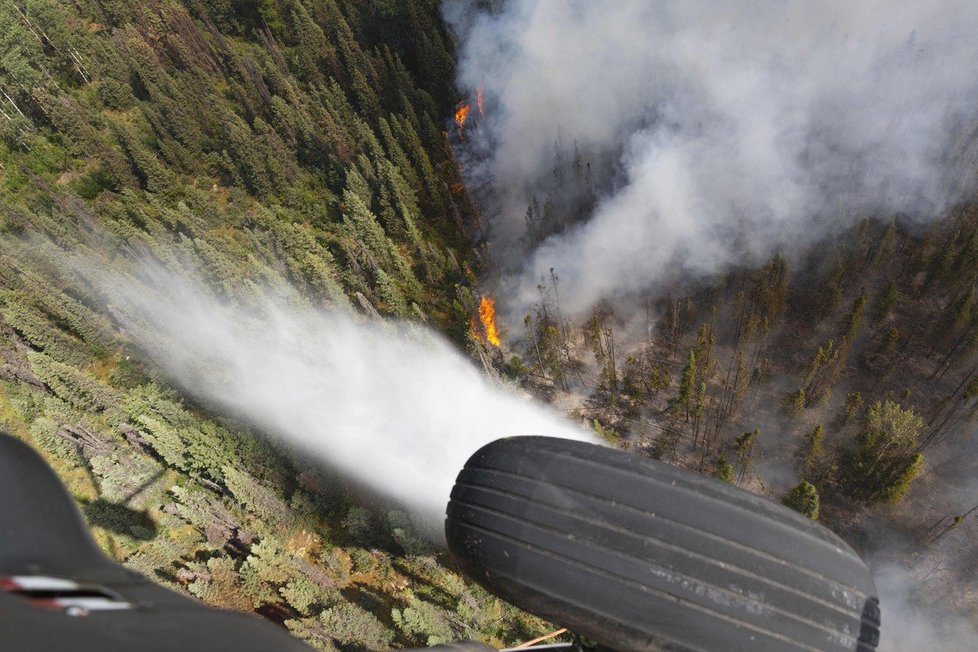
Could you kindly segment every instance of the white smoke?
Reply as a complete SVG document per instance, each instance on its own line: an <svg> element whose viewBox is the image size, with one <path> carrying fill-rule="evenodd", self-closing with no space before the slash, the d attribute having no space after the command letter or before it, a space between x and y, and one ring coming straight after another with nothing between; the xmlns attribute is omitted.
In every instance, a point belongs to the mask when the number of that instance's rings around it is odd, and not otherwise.
<svg viewBox="0 0 978 652"><path fill-rule="evenodd" d="M471 181L489 182L495 251L504 259L523 232L526 207L534 195L553 194L558 203L570 192L555 180L555 145L566 162L573 144L591 161L598 202L588 218L549 238L518 265L506 293L520 310L537 298L537 285L552 267L561 278L564 309L578 313L596 302L658 287L675 279L715 273L728 264L767 256L779 247L791 250L859 217L897 212L916 220L933 218L971 184L958 171L970 142L978 96L978 4L970 0L821 0L761 0L745 3L704 0L661 2L634 0L546 2L508 0L491 12L477 11L473 2L447 1L443 12L460 37L459 86L472 96L481 85L487 113L465 143L470 158L485 157L466 166Z"/></svg>
<svg viewBox="0 0 978 652"><path fill-rule="evenodd" d="M589 434L544 408L499 387L490 386L480 371L437 335L418 326L360 321L350 313L313 309L286 295L273 298L255 291L250 301L224 302L196 282L150 266L137 270L139 279L106 274L88 265L83 274L96 282L126 326L125 331L168 374L192 394L280 438L367 487L406 506L432 538L439 538L451 487L468 457L483 445L503 436L541 435L590 440Z"/></svg>
<svg viewBox="0 0 978 652"><path fill-rule="evenodd" d="M971 509L975 507L978 488L974 472L975 449L966 437L962 437L955 446L933 449L928 456L929 473L917 480L905 500L906 511L918 525L914 536L907 536L912 530L895 524L885 525L879 522L871 524L868 531L873 552L868 557L880 595L883 616L881 651L914 652L931 649L972 651L978 649L978 622L975 607L978 602L978 588L973 581L975 553L973 543L978 533L978 523ZM956 515L965 517L956 525L952 519Z"/></svg>
<svg viewBox="0 0 978 652"><path fill-rule="evenodd" d="M880 592L882 617L880 650L884 652L919 652L923 650L978 650L978 629L973 622L964 617L936 611L922 596L928 582L937 582L925 569L908 569L899 565L887 564L874 570L874 579Z"/></svg>
<svg viewBox="0 0 978 652"><path fill-rule="evenodd" d="M490 220L493 251L506 270L499 297L520 313L539 298L537 286L552 268L560 278L560 302L564 313L579 315L597 302L668 288L672 282L721 272L727 265L755 263L779 249L795 253L863 217L899 215L907 221L930 221L973 190L978 99L978 4L972 0L819 0L758 0L736 3L719 0L565 0L445 0L442 12L459 37L458 87L472 99L481 90L485 109L458 148L470 186L477 189ZM883 616L883 650L978 649L975 623L930 609L918 589L925 573L889 563L877 569ZM526 242L525 214L534 197L542 204L549 194L565 219L543 243ZM581 216L580 182L567 162L577 151L591 166L586 181L595 201Z"/></svg>

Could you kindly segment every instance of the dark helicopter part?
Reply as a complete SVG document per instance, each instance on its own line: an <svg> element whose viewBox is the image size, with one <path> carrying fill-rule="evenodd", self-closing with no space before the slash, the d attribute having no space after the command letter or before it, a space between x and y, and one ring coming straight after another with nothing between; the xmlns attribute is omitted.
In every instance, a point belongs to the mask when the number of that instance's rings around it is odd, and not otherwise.
<svg viewBox="0 0 978 652"><path fill-rule="evenodd" d="M102 652L165 651L280 651L309 652L310 648L284 631L252 615L214 609L162 587L112 561L100 551L73 499L47 464L28 445L0 433L0 593L0 647L8 650L58 652L89 650Z"/></svg>
<svg viewBox="0 0 978 652"><path fill-rule="evenodd" d="M850 547L828 530L789 509L723 482L629 453L580 442L540 437L518 437L491 442L472 456L457 479L448 508L446 535L451 553L469 576L502 598L612 649L632 651L872 652L878 643L880 618L876 588L867 567Z"/></svg>

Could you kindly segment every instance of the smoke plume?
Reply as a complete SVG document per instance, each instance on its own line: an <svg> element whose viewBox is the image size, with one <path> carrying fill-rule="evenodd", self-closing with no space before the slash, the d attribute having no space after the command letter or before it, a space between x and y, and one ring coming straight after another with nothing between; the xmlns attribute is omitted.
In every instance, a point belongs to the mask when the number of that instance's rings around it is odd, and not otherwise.
<svg viewBox="0 0 978 652"><path fill-rule="evenodd" d="M523 314L539 297L538 284L550 285L551 268L560 279L560 308L577 317L600 301L618 305L642 292L670 289L674 283L716 274L731 264L754 265L778 250L799 254L820 239L869 216L921 223L937 218L955 202L971 196L978 159L975 145L978 110L978 38L978 4L968 0L868 0L864 2L777 0L731 3L720 0L634 1L445 0L443 12L459 39L458 86L467 97L481 99L480 110L456 147L469 183L489 219L493 255L502 270L498 283L510 311ZM978 649L978 634L972 622L930 607L917 590L928 571L887 561L876 568L884 617L882 650ZM616 316L627 322L635 316L619 308Z"/></svg>
<svg viewBox="0 0 978 652"><path fill-rule="evenodd" d="M886 564L874 569L874 578L881 595L882 620L880 650L892 652L914 652L931 649L958 650L978 650L978 629L973 622L962 616L939 612L919 596L929 580L925 569L915 568L909 569L897 564Z"/></svg>
<svg viewBox="0 0 978 652"><path fill-rule="evenodd" d="M978 5L970 0L762 1L730 4L721 0L540 2L511 0L502 3L446 2L442 10L460 38L459 85L469 96L484 95L485 117L467 133L462 154L471 183L484 189L496 256L511 265L506 293L520 310L537 298L536 286L552 267L560 277L565 310L579 313L601 299L624 297L674 281L716 273L729 263L757 261L779 249L791 251L861 217L899 214L912 221L934 218L972 184L968 169L978 87L978 39L974 39ZM527 249L526 211L534 196L542 204L548 195L553 201L544 236Z"/></svg>
<svg viewBox="0 0 978 652"><path fill-rule="evenodd" d="M88 265L83 274L95 281L125 325L126 333L168 374L194 396L232 414L316 458L342 474L410 508L420 527L439 539L450 490L466 459L483 445L499 437L530 434L589 439L583 430L521 397L489 384L481 373L436 334L416 326L359 321L350 313L309 308L293 295L282 294L275 298L253 291L250 300L232 302L219 299L201 285L153 266L140 269L135 277L107 275Z"/></svg>

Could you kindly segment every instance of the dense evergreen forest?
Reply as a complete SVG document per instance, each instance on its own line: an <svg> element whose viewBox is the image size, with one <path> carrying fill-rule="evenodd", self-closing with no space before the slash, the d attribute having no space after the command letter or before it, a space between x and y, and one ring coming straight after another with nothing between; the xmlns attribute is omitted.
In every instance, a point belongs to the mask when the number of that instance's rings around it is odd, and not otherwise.
<svg viewBox="0 0 978 652"><path fill-rule="evenodd" d="M426 321L463 343L473 313L468 232L475 218L444 133L455 104L452 36L443 28L435 0L340 2L329 0L206 0L131 2L112 0L20 0L0 6L0 418L3 428L38 448L68 484L106 551L157 581L222 607L257 611L323 650L422 645L466 636L505 645L538 635L547 627L459 578L411 529L404 514L354 500L341 482L276 450L262 438L180 395L134 348L92 290L79 280L57 252L82 253L109 269L133 259L152 259L172 270L191 270L220 295L233 298L276 283L291 284L313 306L349 305L354 311Z"/></svg>

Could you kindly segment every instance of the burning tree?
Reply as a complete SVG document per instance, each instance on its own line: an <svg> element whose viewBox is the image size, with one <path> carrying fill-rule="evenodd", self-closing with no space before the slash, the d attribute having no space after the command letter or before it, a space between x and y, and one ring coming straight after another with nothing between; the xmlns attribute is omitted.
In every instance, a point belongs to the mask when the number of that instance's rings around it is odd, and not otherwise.
<svg viewBox="0 0 978 652"><path fill-rule="evenodd" d="M459 105L454 114L454 121L458 130L460 135L464 136L464 130L466 122L471 111L471 105L464 102Z"/></svg>
<svg viewBox="0 0 978 652"><path fill-rule="evenodd" d="M487 295L483 295L480 300L478 311L480 321L486 341L495 347L499 347L501 343L496 323L495 304L493 299Z"/></svg>
<svg viewBox="0 0 978 652"><path fill-rule="evenodd" d="M473 339L489 344L497 348L501 346L501 341L496 321L495 304L494 299L488 295L482 295L477 308L477 315L470 316L470 331Z"/></svg>

